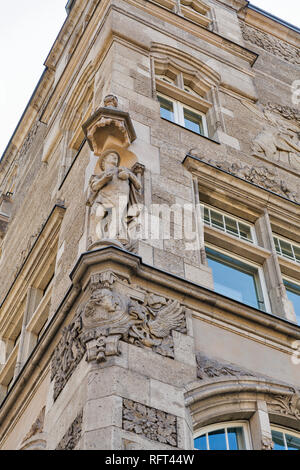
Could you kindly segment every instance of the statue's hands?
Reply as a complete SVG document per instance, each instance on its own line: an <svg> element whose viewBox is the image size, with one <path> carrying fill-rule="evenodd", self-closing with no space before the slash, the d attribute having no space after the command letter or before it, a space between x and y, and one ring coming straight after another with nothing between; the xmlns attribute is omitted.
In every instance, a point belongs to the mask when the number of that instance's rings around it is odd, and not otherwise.
<svg viewBox="0 0 300 470"><path fill-rule="evenodd" d="M129 170L125 169L122 168L118 175L119 179L124 180L125 180L129 179L130 175L130 174Z"/></svg>

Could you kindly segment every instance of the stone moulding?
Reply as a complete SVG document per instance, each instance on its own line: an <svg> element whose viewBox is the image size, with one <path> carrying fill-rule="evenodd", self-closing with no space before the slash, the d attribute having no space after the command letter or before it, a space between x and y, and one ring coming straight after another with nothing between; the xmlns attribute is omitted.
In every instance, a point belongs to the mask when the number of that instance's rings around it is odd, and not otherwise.
<svg viewBox="0 0 300 470"><path fill-rule="evenodd" d="M109 356L119 355L119 340L144 348L149 348L154 352L163 356L174 358L174 344L172 330L186 333L186 327L185 310L178 301L169 299L146 291L140 291L141 300L137 301L122 293L114 285L116 281L123 282L116 274L110 271L106 271L91 276L88 300L84 304L80 304L72 321L62 332L62 337L55 350L52 358L51 379L54 383L54 401L58 397L77 366L85 354L87 362L93 362L100 363L106 361Z"/></svg>
<svg viewBox="0 0 300 470"><path fill-rule="evenodd" d="M186 157L183 163L189 168L190 166L187 160L190 159L195 159L216 169L221 170L240 179L245 181L283 198L297 204L300 204L300 193L293 191L287 186L286 182L280 179L274 171L264 166L251 167L247 165L244 165L239 162L217 161L203 157L198 151L193 149Z"/></svg>
<svg viewBox="0 0 300 470"><path fill-rule="evenodd" d="M241 30L244 40L250 42L266 51L271 53L284 60L293 64L300 65L300 53L298 49L288 43L255 28L248 25L242 21L240 21Z"/></svg>
<svg viewBox="0 0 300 470"><path fill-rule="evenodd" d="M132 432L148 439L172 446L176 448L178 439L177 434L177 417L171 414L133 401L128 399L123 399L123 407L122 428L126 431Z"/></svg>

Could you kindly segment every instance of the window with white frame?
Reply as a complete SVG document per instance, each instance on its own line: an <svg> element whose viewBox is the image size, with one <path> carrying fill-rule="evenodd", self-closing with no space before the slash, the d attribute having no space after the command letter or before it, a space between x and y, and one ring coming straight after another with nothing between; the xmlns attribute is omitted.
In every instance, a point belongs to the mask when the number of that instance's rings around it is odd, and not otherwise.
<svg viewBox="0 0 300 470"><path fill-rule="evenodd" d="M205 115L194 109L182 103L164 95L158 94L157 96L160 103L160 113L161 117L179 125L200 135L204 136L208 135Z"/></svg>
<svg viewBox="0 0 300 470"><path fill-rule="evenodd" d="M289 279L284 279L284 284L285 286L288 299L292 302L296 316L298 325L300 325L300 285L293 281Z"/></svg>
<svg viewBox="0 0 300 470"><path fill-rule="evenodd" d="M295 450L300 450L300 433L295 432L290 430L278 427L272 427L271 429L272 433L272 437L274 445L274 450L280 451Z"/></svg>
<svg viewBox="0 0 300 470"><path fill-rule="evenodd" d="M276 251L279 255L296 262L300 264L300 246L286 239L277 236L273 236L274 241L275 245Z"/></svg>
<svg viewBox="0 0 300 470"><path fill-rule="evenodd" d="M194 448L197 450L228 450L232 451L239 450L251 450L251 445L250 436L247 422L231 422L229 423L225 423L209 426L201 430L194 440Z"/></svg>
<svg viewBox="0 0 300 470"><path fill-rule="evenodd" d="M205 205L201 205L202 216L205 224L209 226L217 229L234 236L242 240L257 244L257 241L254 226L228 214L214 209L209 206Z"/></svg>
<svg viewBox="0 0 300 470"><path fill-rule="evenodd" d="M206 245L206 253L208 265L212 270L214 285L214 290L220 294L260 310L270 312L270 306L262 268L254 263L247 261L222 250L216 248L212 246Z"/></svg>

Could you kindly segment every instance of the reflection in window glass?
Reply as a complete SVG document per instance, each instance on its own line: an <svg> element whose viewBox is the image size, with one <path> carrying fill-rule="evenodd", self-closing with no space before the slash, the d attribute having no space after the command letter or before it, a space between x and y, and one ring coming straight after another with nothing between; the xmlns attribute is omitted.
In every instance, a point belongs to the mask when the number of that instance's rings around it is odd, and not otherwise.
<svg viewBox="0 0 300 470"><path fill-rule="evenodd" d="M225 296L259 309L264 310L264 303L262 297L261 290L258 278L258 273L257 269L243 263L208 248L206 250L207 254L208 266L211 267L213 273L214 287L215 291Z"/></svg>
<svg viewBox="0 0 300 470"><path fill-rule="evenodd" d="M185 108L184 109L184 119L185 127L190 130L195 132L201 135L203 135L203 131L202 118L201 116Z"/></svg>
<svg viewBox="0 0 300 470"><path fill-rule="evenodd" d="M282 431L276 430L272 430L272 437L274 444L274 450L300 450L300 438L295 435Z"/></svg>
<svg viewBox="0 0 300 470"><path fill-rule="evenodd" d="M253 237L251 231L251 226L241 222L233 217L230 217L219 212L204 206L204 220L205 224L212 226L211 227L219 229L239 238L253 243Z"/></svg>
<svg viewBox="0 0 300 470"><path fill-rule="evenodd" d="M284 280L284 282L288 299L293 303L294 309L297 319L298 324L300 325L300 285L297 285L290 282L286 280Z"/></svg>
<svg viewBox="0 0 300 470"><path fill-rule="evenodd" d="M158 96L158 99L160 103L160 113L161 117L173 122L175 121L174 116L174 112L173 103L160 96Z"/></svg>
<svg viewBox="0 0 300 470"><path fill-rule="evenodd" d="M212 431L206 433L202 435L194 440L194 445L195 449L200 450L245 450L246 448L244 431L243 427L225 427L225 428Z"/></svg>

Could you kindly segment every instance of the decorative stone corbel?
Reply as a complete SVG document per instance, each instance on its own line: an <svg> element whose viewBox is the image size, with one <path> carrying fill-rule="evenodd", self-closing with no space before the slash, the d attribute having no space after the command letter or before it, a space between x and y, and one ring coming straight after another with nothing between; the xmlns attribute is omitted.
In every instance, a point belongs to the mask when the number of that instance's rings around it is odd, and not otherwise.
<svg viewBox="0 0 300 470"><path fill-rule="evenodd" d="M113 146L124 147L128 147L136 138L136 134L129 114L117 108L118 104L118 100L116 96L112 95L107 95L104 99L104 106L99 108L83 125L82 127L90 147L96 156L100 156L104 150Z"/></svg>

